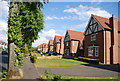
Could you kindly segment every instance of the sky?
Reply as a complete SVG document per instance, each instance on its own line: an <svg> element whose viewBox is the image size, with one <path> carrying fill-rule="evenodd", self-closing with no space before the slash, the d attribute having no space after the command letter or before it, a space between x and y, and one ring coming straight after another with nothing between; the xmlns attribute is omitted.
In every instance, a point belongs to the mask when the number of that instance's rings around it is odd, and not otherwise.
<svg viewBox="0 0 120 81"><path fill-rule="evenodd" d="M34 47L35 47L43 43L48 43L49 39L54 39L54 36L57 35L65 36L66 30L72 30L84 32L87 24L91 15L92 14L93 14L108 18L113 14L117 17L118 17L118 2L103 2L103 0L96 0L99 2L95 2L95 0L89 0L89 2L55 2L53 1L46 4L44 4L44 9L42 9L42 11L44 15L44 19L45 23L44 22L45 28L40 32L39 33L39 38L31 45ZM5 1L0 1L0 40L7 42L7 34L8 26L7 22L8 12L9 8L7 2ZM119 0L115 0L113 1L117 1ZM110 1L112 0L109 0Z"/></svg>
<svg viewBox="0 0 120 81"><path fill-rule="evenodd" d="M84 32L87 24L91 15L92 14L93 14L104 17L109 18L113 13L117 18L118 16L118 3L116 2L52 2L48 3L44 5L44 9L42 9L44 16L45 26L44 30L41 30L43 31L39 33L40 38L33 43L33 46L37 46L42 43L48 43L49 39L54 39L54 36L57 35L65 36L66 30L72 30Z"/></svg>

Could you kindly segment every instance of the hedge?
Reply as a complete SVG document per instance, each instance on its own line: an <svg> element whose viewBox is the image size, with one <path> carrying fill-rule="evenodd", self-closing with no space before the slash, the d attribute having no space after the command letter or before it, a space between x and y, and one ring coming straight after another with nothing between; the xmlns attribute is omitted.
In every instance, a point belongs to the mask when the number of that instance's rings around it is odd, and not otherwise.
<svg viewBox="0 0 120 81"><path fill-rule="evenodd" d="M99 59L95 59L83 57L78 57L78 60L90 63L95 64L99 64Z"/></svg>

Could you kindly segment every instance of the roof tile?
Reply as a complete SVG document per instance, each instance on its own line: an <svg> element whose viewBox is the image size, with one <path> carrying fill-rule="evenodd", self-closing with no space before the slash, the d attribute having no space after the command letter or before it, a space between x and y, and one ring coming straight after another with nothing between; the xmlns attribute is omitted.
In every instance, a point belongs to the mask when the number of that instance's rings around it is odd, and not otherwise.
<svg viewBox="0 0 120 81"><path fill-rule="evenodd" d="M82 42L84 38L84 32L75 31L71 30L67 30L70 37L70 39L79 40Z"/></svg>

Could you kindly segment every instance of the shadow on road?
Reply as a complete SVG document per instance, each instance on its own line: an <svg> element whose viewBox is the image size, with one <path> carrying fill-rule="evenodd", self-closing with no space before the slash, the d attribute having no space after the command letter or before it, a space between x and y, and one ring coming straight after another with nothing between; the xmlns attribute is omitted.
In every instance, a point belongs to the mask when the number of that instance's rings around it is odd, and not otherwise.
<svg viewBox="0 0 120 81"><path fill-rule="evenodd" d="M96 65L84 64L86 66L98 68L108 70L118 72L120 73L120 65Z"/></svg>

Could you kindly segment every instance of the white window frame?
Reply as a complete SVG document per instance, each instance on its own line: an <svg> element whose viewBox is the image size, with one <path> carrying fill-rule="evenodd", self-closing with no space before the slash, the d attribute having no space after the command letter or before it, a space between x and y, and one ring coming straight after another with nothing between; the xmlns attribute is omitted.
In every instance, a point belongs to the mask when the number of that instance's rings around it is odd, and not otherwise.
<svg viewBox="0 0 120 81"><path fill-rule="evenodd" d="M96 34L92 34L91 37L91 41L95 41L96 39Z"/></svg>
<svg viewBox="0 0 120 81"><path fill-rule="evenodd" d="M66 42L66 46L68 46L68 42Z"/></svg>
<svg viewBox="0 0 120 81"><path fill-rule="evenodd" d="M74 41L72 41L72 45L74 45Z"/></svg>
<svg viewBox="0 0 120 81"><path fill-rule="evenodd" d="M93 51L94 51L93 47L89 47L88 50L88 56L93 56Z"/></svg>
<svg viewBox="0 0 120 81"><path fill-rule="evenodd" d="M98 57L99 55L99 47L95 47L95 56Z"/></svg>

